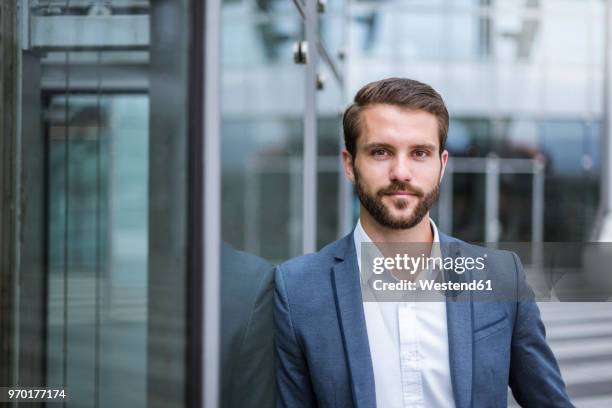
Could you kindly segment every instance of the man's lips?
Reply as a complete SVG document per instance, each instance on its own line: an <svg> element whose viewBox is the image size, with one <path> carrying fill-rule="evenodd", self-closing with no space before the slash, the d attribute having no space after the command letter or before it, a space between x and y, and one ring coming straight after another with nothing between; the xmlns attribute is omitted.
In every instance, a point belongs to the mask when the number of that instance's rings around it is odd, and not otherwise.
<svg viewBox="0 0 612 408"><path fill-rule="evenodd" d="M393 193L388 193L384 195L395 196L417 196L417 194L416 193L408 192L391 192Z"/></svg>

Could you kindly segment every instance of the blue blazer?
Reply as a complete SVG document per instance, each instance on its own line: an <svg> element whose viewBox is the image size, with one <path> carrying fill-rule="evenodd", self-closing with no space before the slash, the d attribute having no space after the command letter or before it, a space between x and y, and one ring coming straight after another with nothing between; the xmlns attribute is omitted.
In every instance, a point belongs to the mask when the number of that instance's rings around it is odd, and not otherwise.
<svg viewBox="0 0 612 408"><path fill-rule="evenodd" d="M371 408L376 406L374 377L362 300L359 274L354 242L352 233L317 252L292 259L278 266L275 273L275 345L278 358L277 381L278 407L348 407ZM477 247L440 233L443 256L482 256L487 252L487 280L531 294L531 298L514 301L455 301L449 296L446 301L451 382L456 407L506 407L508 385L519 405L526 407L571 407L557 363L545 339L545 331L533 293L528 286L518 257L510 252Z"/></svg>

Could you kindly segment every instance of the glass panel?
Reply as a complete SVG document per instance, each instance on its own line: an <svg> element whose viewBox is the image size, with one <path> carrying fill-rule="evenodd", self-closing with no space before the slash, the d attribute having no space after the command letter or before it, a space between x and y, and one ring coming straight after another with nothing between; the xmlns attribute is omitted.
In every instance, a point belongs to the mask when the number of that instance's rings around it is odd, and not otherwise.
<svg viewBox="0 0 612 408"><path fill-rule="evenodd" d="M392 8L363 8L355 7L351 9L349 30L352 52L359 56L363 56L399 60L407 59L421 61L454 60L470 60L488 57L490 53L492 32L491 14L470 10L430 7L432 8L418 8L406 7L398 9Z"/></svg>
<svg viewBox="0 0 612 408"><path fill-rule="evenodd" d="M344 36L345 29L344 24L345 17L340 14L324 14L319 20L319 34L323 45L330 59L340 68L341 67L347 51L349 51L345 48L346 44Z"/></svg>
<svg viewBox="0 0 612 408"><path fill-rule="evenodd" d="M588 8L580 7L573 7L570 14L552 19L544 19L542 23L540 36L545 57L547 61L554 61L555 64L580 64L589 60L592 51L589 46L590 34L593 26L597 26L599 21L592 19Z"/></svg>
<svg viewBox="0 0 612 408"><path fill-rule="evenodd" d="M324 61L319 61L319 76L323 80L322 89L317 91L317 112L318 155L317 206L317 248L321 248L339 238L340 228L339 206L340 192L340 178L345 176L339 172L340 168L340 152L344 145L341 133L341 113L343 109L343 100L342 87L333 75L329 67Z"/></svg>
<svg viewBox="0 0 612 408"><path fill-rule="evenodd" d="M501 139L495 151L502 157L513 158L534 158L541 153L539 144L538 123L532 120L527 120L515 119L513 120L506 120L497 122L500 133Z"/></svg>
<svg viewBox="0 0 612 408"><path fill-rule="evenodd" d="M546 121L541 126L541 148L547 160L547 178L545 194L546 205L545 216L546 223L545 240L550 241L580 241L588 238L592 224L587 221L593 221L593 214L596 210L596 203L595 198L598 194L598 181L591 176L589 169L595 161L592 151L593 140L599 138L593 135L594 129L589 129L583 122L575 121Z"/></svg>
<svg viewBox="0 0 612 408"><path fill-rule="evenodd" d="M451 156L466 157L485 157L493 150L492 126L489 120L482 118L458 118L456 119L451 119L449 126L449 132L447 140L446 147Z"/></svg>
<svg viewBox="0 0 612 408"><path fill-rule="evenodd" d="M93 405L92 394L100 391L100 402L115 405L128 402L134 406L143 406L146 399L146 337L148 216L147 205L148 145L148 103L146 95L114 95L100 96L79 94L74 96L50 95L45 130L49 136L49 263L49 319L48 324L49 384L63 384L65 379L71 387L71 404ZM68 104L68 115L60 115Z"/></svg>
<svg viewBox="0 0 612 408"><path fill-rule="evenodd" d="M606 16L605 5L605 0L595 0L590 2L591 7L589 16L587 17L589 22L588 29L589 37L587 40L587 44L589 48L589 58L594 68L602 67L605 56L605 20Z"/></svg>
<svg viewBox="0 0 612 408"><path fill-rule="evenodd" d="M491 0L449 0L456 9L466 8L485 7L489 7L491 4Z"/></svg>
<svg viewBox="0 0 612 408"><path fill-rule="evenodd" d="M453 60L470 60L483 58L488 56L490 51L489 42L490 44L491 19L487 16L467 11L462 13L457 12L455 13L446 12L444 17L446 21L447 38L443 45L446 58Z"/></svg>
<svg viewBox="0 0 612 408"><path fill-rule="evenodd" d="M187 69L188 25L187 0L151 6L147 0L123 0L100 2L43 0L29 3L28 21L23 21L29 36L21 46L24 75L32 90L24 106L23 126L40 122L39 134L27 136L32 144L23 144L24 158L41 149L44 166L39 179L27 180L28 189L37 184L43 198L42 234L36 237L44 247L44 263L39 273L46 286L41 310L44 336L36 341L43 342L41 383L20 385L67 387L70 397L68 407L159 407L161 396L150 380L161 377L179 397L163 399L163 407L183 406L187 400L184 393L186 330L182 330L188 314L163 306L155 295L158 276L153 272L164 259L175 267L171 284L165 286L177 299L184 299L185 275L185 242L167 230L165 251L150 251L159 235L161 219L170 219L180 231L185 231L187 150L185 129L173 125L177 122L187 123ZM174 148L179 152L176 166L165 156L167 178L172 183L161 183L149 174L156 175L155 161ZM164 368L155 364L156 344L176 342L177 347L167 354ZM169 314L176 330L159 332ZM170 184L173 194L165 191L163 203L152 197ZM164 132L172 137L172 147L160 142ZM24 214L23 225L39 219L31 214ZM159 108L166 101L171 101L172 111ZM165 217L150 217L153 208ZM163 126L154 125L164 112ZM161 81L172 86L160 92ZM176 53L164 60L169 47ZM21 337L20 342L31 343L32 339ZM180 252L169 253L178 244ZM23 253L22 257L33 257L37 254ZM172 369L177 367L181 374L177 377Z"/></svg>
<svg viewBox="0 0 612 408"><path fill-rule="evenodd" d="M116 55L72 53L51 53L43 61L43 94L48 103L43 112L45 118L44 129L49 138L49 261L48 384L67 384L72 391L69 406L93 406L97 403L128 406L146 406L147 281L148 217L148 96L144 94L109 93L102 89L102 80L107 81L108 65L120 66L127 63ZM59 92L52 90L53 76L63 70L67 88ZM61 65L61 56L70 65Z"/></svg>
<svg viewBox="0 0 612 408"><path fill-rule="evenodd" d="M500 179L499 214L500 229L499 241L504 242L531 242L532 227L533 177L531 174L501 174Z"/></svg>
<svg viewBox="0 0 612 408"><path fill-rule="evenodd" d="M602 135L601 122L597 121L595 122L588 122L585 124L587 135L587 139L584 153L582 159L582 163L584 171L583 181L584 189L584 219L585 224L584 235L589 237L591 227L596 222L596 218L600 197L601 152L601 141Z"/></svg>
<svg viewBox="0 0 612 408"><path fill-rule="evenodd" d="M342 13L345 6L346 6L347 0L327 0L327 5L326 12L335 14L338 13Z"/></svg>
<svg viewBox="0 0 612 408"><path fill-rule="evenodd" d="M485 176L481 174L463 173L455 173L453 176L453 220L452 235L468 242L485 242L484 218L485 210L484 204L485 202Z"/></svg>
<svg viewBox="0 0 612 408"><path fill-rule="evenodd" d="M294 45L305 38L303 19L293 3L285 1L256 1L256 13L251 2L224 2L222 8L221 31L222 54L221 75L221 228L222 246L220 256L221 302L220 407L241 406L267 407L275 405L275 376L273 326L273 292L274 264L302 253L302 167L303 157L306 65L294 64Z"/></svg>
<svg viewBox="0 0 612 408"><path fill-rule="evenodd" d="M303 22L296 10L289 16L269 16L263 21L257 18L237 18L235 5L227 4L223 8L222 39L223 44L222 87L223 102L222 107L222 236L224 241L238 249L244 250L273 261L280 261L301 253L301 218L302 204L301 189L305 66L293 62L293 44L303 38Z"/></svg>
<svg viewBox="0 0 612 408"><path fill-rule="evenodd" d="M547 159L547 170L553 174L571 176L578 176L582 171L582 157L586 139L585 129L583 123L576 121L546 121L541 126L541 148Z"/></svg>
<svg viewBox="0 0 612 408"><path fill-rule="evenodd" d="M447 38L444 34L444 17L438 12L403 12L386 8L351 11L350 30L350 42L356 55L380 58L403 59L441 59L444 55L443 41Z"/></svg>

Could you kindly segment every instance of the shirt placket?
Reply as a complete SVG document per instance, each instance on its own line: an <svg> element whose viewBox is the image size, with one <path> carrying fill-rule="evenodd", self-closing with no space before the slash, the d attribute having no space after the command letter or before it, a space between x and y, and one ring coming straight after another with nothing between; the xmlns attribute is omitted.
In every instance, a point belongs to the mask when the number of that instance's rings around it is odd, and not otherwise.
<svg viewBox="0 0 612 408"><path fill-rule="evenodd" d="M417 320L415 302L407 302L399 304L398 309L399 334L400 340L400 360L403 406L405 408L419 408L424 407L421 370L421 354L419 348L419 343L417 333Z"/></svg>

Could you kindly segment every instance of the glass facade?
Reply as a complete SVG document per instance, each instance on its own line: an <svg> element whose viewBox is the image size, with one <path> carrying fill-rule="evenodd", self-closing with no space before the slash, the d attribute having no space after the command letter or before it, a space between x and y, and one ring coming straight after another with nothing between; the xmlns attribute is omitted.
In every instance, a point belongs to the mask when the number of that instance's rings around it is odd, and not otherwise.
<svg viewBox="0 0 612 408"><path fill-rule="evenodd" d="M229 1L216 2L119 0L106 2L42 0L15 4L13 33L17 37L15 105L17 169L15 180L22 195L15 227L23 232L15 247L14 279L23 283L12 300L15 329L9 333L14 352L6 378L16 385L67 387L71 399L64 405L77 407L120 406L271 406L275 397L272 313L272 265L335 239L341 231L343 204L339 196L340 115L344 102L345 2ZM204 154L214 137L218 137L220 237L210 237L210 222L203 215L212 198L204 192L212 184ZM207 304L211 273L203 274L205 246L220 238L218 303ZM211 306L218 314L217 333L209 332ZM218 113L218 134L209 128L211 107ZM214 33L206 19L218 6L219 15ZM218 367L207 358L211 346L218 358ZM218 100L208 86L218 80ZM211 66L218 66L219 78L209 77ZM218 60L206 59L217 46ZM210 392L210 384L217 384L219 392Z"/></svg>
<svg viewBox="0 0 612 408"><path fill-rule="evenodd" d="M146 348L147 330L148 200L147 194L148 172L148 99L146 95L61 95L48 97L49 105L43 109L43 132L48 135L48 227L48 248L47 381L51 384L73 384L71 403L81 406L93 405L92 392L99 394L99 404L119 404L123 399L117 396L124 394L130 395L130 405L143 406L146 394Z"/></svg>
<svg viewBox="0 0 612 408"><path fill-rule="evenodd" d="M187 304L167 304L162 294L185 298L186 288L187 171L188 71L190 35L189 2L183 1L149 3L135 0L104 2L46 0L17 3L18 51L15 56L17 93L18 147L20 198L16 274L18 294L15 298L15 345L11 377L15 385L66 387L70 396L64 406L83 407L114 406L144 407L155 406L183 406L187 400L186 385ZM28 287L39 288L38 293L30 293Z"/></svg>
<svg viewBox="0 0 612 408"><path fill-rule="evenodd" d="M332 241L337 236L340 210L337 194L339 179L338 157L341 139L340 118L344 97L344 68L340 56L344 39L344 6L342 1L331 2L316 15L316 22L306 17L306 6L300 2L272 1L260 2L237 1L223 3L222 13L221 136L222 186L222 239L228 244L276 263L302 253L304 203L315 199L303 196L305 129L316 129L317 158L317 201L311 203L317 206L317 245ZM294 62L294 46L305 39L306 32L312 26L318 45L308 44L308 63L302 64ZM308 82L306 64L316 61L316 81ZM313 90L317 93L314 101L308 100L307 93ZM314 112L315 120L305 117L306 110Z"/></svg>
<svg viewBox="0 0 612 408"><path fill-rule="evenodd" d="M317 6L314 2L260 1L226 1L221 8L221 41L222 46L219 143L220 147L220 265L220 358L221 406L273 406L275 391L274 343L272 314L274 265L335 240L340 232L343 207L339 198L340 113L343 105L345 80L341 46L344 42L344 1L335 1ZM246 325L255 329L244 331Z"/></svg>
<svg viewBox="0 0 612 408"><path fill-rule="evenodd" d="M451 117L447 148L452 156L433 217L443 232L468 241L588 241L597 218L603 160L601 145L606 126L604 92L606 0L293 0L111 0L22 0L0 5L2 74L2 130L0 265L0 379L16 386L67 386L73 407L273 406L275 395L272 307L274 264L323 247L353 229L360 203L343 174L340 157L343 146L341 115L357 90L367 82L396 75L430 83L445 98ZM577 361L590 369L605 370L571 349L560 358L564 370ZM593 406L608 403L612 391L596 384ZM590 318L609 326L609 310L593 306ZM590 381L570 383L572 396L587 397ZM548 307L545 318L565 324L554 307ZM606 350L591 355L609 362L610 352ZM598 334L597 341L610 341L608 332Z"/></svg>
<svg viewBox="0 0 612 408"><path fill-rule="evenodd" d="M605 9L605 1L560 1L554 0L528 1L455 0L427 2L373 1L355 0L350 7L349 39L351 50L347 73L349 96L365 82L388 76L402 76L419 79L437 88L446 100L451 116L448 145L451 156L459 161L463 158L495 156L504 159L543 157L545 161L544 218L544 240L549 241L572 241L588 239L592 233L599 196L600 160L596 157L601 135ZM460 207L454 208L453 229L446 232L468 240L485 238L484 231L474 232L484 220L469 220L470 230L461 228L462 195L470 197L482 205L485 198L473 198L474 179L468 185L455 185L453 201ZM511 241L529 238L528 227L514 228L500 207L497 219L500 228L497 239ZM533 200L527 196L523 199L518 198L519 191L511 192L501 179L499 192L500 201L529 210ZM583 194L562 194L577 189ZM526 180L517 184L531 184ZM461 183L461 176L454 181Z"/></svg>
<svg viewBox="0 0 612 408"><path fill-rule="evenodd" d="M221 81L222 85L221 136L222 180L222 238L236 247L269 259L280 260L299 254L301 250L302 201L301 178L304 133L303 114L305 107L305 68L293 62L293 45L305 36L305 24L300 14L291 2L269 1L258 4L254 11L251 2L225 2L222 11L222 36L223 52ZM279 196L288 197L289 205L286 200L278 200Z"/></svg>

